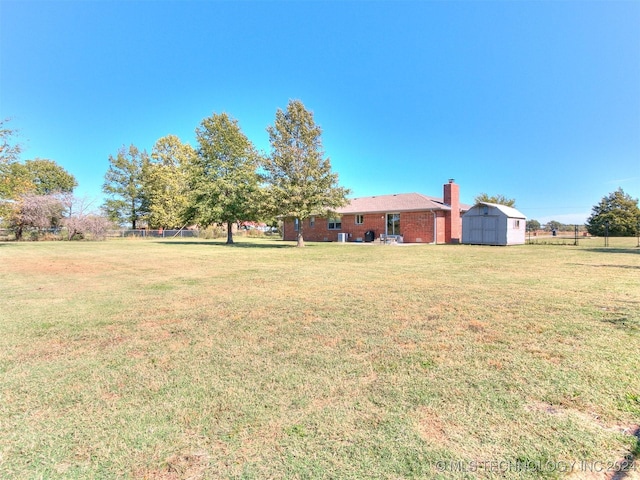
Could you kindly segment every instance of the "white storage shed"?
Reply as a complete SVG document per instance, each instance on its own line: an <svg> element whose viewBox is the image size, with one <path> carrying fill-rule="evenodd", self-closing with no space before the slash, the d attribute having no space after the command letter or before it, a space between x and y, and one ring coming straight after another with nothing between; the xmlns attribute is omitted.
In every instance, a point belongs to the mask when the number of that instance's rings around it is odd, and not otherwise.
<svg viewBox="0 0 640 480"><path fill-rule="evenodd" d="M480 202L467 211L462 217L462 243L467 244L490 245L516 245L525 243L526 217L520 212L514 208L498 204Z"/></svg>

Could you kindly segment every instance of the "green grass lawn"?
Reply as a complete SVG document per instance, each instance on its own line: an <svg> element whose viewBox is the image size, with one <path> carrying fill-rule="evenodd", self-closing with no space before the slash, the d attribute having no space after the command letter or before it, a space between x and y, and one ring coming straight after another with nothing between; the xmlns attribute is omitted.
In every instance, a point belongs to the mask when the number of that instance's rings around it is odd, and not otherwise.
<svg viewBox="0 0 640 480"><path fill-rule="evenodd" d="M637 437L623 433L640 424L640 252L634 239L611 239L607 250L597 238L576 246L534 245L511 247L310 244L302 250L282 241L240 239L231 247L212 241L113 240L106 242L0 243L0 478L382 478L564 478L563 464L603 465L627 456L640 457Z"/></svg>

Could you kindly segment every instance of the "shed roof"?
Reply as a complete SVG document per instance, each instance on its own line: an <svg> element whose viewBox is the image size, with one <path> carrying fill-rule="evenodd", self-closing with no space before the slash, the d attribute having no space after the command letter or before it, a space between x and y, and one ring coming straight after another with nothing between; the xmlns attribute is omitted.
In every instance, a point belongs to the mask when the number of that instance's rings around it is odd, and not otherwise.
<svg viewBox="0 0 640 480"><path fill-rule="evenodd" d="M486 202L478 202L478 205L484 205L492 207L497 209L510 218L517 218L526 219L526 216L516 209L505 205Z"/></svg>
<svg viewBox="0 0 640 480"><path fill-rule="evenodd" d="M364 197L351 199L348 205L337 209L337 213L346 214L381 213L432 210L451 210L450 205L445 204L442 199L428 196L417 193L406 193L404 194L382 195L368 197ZM461 210L465 211L471 208L467 205L460 204Z"/></svg>

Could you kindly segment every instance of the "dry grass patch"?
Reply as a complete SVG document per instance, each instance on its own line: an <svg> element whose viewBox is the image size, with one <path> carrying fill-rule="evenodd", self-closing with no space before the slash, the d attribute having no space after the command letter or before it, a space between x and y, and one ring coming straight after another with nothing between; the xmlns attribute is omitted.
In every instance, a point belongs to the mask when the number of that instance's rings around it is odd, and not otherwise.
<svg viewBox="0 0 640 480"><path fill-rule="evenodd" d="M324 244L295 249L282 242L255 240L235 247L204 241L112 241L104 243L68 243L4 244L0 249L0 283L4 288L0 316L0 471L8 478L416 478L450 477L435 467L440 460L472 461L499 460L541 462L569 459L614 460L624 453L637 455L637 442L613 427L640 423L640 380L634 360L640 344L640 251L623 244L603 252L584 247L532 246L501 248L426 245L409 248ZM522 478L562 478L558 471L520 471ZM467 478L496 478L490 471L467 472Z"/></svg>
<svg viewBox="0 0 640 480"><path fill-rule="evenodd" d="M447 432L452 430L456 427L446 424L440 417L440 415L434 408L423 406L418 408L414 416L415 427L422 439L426 442L436 447L445 447L449 448L451 442Z"/></svg>

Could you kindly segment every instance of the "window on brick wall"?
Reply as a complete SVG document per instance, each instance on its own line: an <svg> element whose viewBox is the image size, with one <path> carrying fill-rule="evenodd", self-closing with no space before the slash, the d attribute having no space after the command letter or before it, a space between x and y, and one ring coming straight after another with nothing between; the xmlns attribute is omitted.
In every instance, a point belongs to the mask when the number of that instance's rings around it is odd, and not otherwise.
<svg viewBox="0 0 640 480"><path fill-rule="evenodd" d="M362 225L364 222L364 216L362 215L355 215L355 224L358 225Z"/></svg>
<svg viewBox="0 0 640 480"><path fill-rule="evenodd" d="M328 229L331 230L340 230L341 228L341 219L339 218L329 218L328 221Z"/></svg>
<svg viewBox="0 0 640 480"><path fill-rule="evenodd" d="M400 228L400 214L396 213L392 214L390 212L387 216L387 226L386 235L401 235Z"/></svg>
<svg viewBox="0 0 640 480"><path fill-rule="evenodd" d="M294 231L299 231L299 221L296 217L296 219L294 219Z"/></svg>
<svg viewBox="0 0 640 480"><path fill-rule="evenodd" d="M315 227L315 217L313 216L311 216L309 222L309 224L311 228Z"/></svg>

